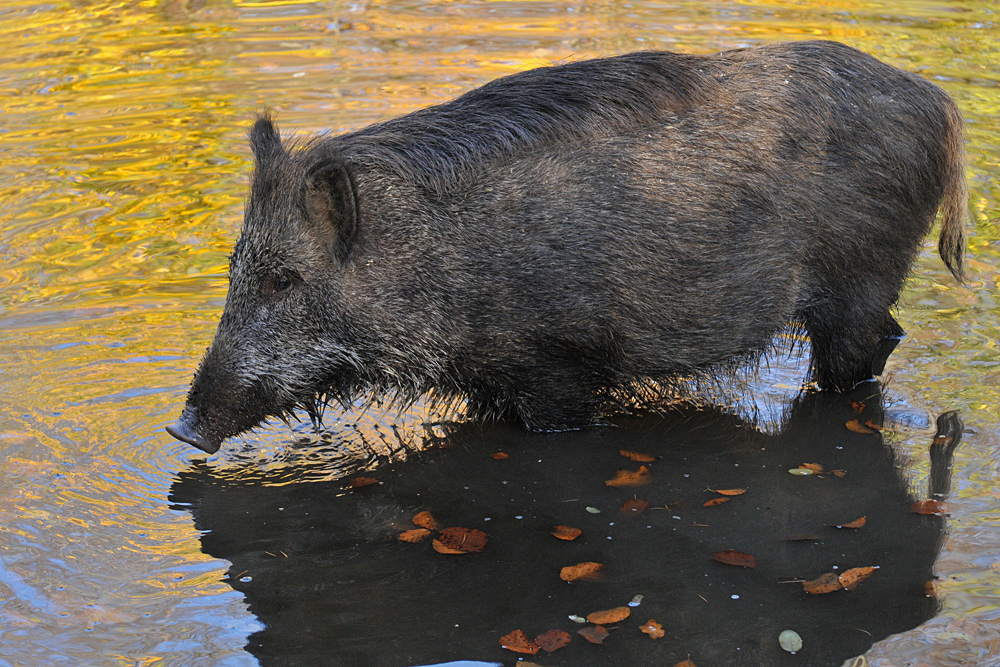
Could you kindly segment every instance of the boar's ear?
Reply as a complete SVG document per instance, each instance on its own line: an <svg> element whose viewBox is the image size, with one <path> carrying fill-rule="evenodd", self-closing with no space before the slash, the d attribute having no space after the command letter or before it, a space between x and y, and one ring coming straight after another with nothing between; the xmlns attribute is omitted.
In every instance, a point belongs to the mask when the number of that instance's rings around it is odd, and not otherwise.
<svg viewBox="0 0 1000 667"><path fill-rule="evenodd" d="M279 132L273 123L272 117L268 114L259 114L248 134L251 147L257 166L261 167L270 164L276 158L284 153Z"/></svg>
<svg viewBox="0 0 1000 667"><path fill-rule="evenodd" d="M311 169L307 176L304 195L307 216L326 243L331 253L341 262L346 260L356 231L358 218L357 205L353 184L346 166L340 163L322 163Z"/></svg>

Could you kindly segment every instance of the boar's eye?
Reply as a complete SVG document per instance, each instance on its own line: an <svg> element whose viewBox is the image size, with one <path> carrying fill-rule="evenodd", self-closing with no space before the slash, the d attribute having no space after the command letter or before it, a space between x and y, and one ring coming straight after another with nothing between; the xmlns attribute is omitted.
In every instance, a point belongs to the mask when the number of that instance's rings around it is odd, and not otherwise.
<svg viewBox="0 0 1000 667"><path fill-rule="evenodd" d="M287 274L282 274L275 276L263 284L262 289L264 297L280 296L289 291L294 286L294 278Z"/></svg>

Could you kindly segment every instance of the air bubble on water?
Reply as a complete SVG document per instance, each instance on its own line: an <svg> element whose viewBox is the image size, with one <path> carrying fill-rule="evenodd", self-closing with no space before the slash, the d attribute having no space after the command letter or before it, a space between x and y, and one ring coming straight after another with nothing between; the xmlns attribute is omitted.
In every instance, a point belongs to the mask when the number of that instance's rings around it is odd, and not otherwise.
<svg viewBox="0 0 1000 667"><path fill-rule="evenodd" d="M244 583L248 583L252 581L252 577L248 575L241 578L240 577L240 581Z"/></svg>

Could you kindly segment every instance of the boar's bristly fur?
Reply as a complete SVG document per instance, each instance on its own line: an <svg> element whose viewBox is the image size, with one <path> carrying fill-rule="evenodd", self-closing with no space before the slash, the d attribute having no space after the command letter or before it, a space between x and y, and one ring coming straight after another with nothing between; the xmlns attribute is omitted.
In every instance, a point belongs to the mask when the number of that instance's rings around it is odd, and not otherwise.
<svg viewBox="0 0 1000 667"><path fill-rule="evenodd" d="M272 415L284 416L300 405L315 415L325 401L391 394L405 401L430 393L441 401L465 401L470 417L513 416L532 428L567 428L587 424L624 402L647 401L679 377L716 376L767 349L776 333L790 325L803 327L812 341L812 378L824 389L845 390L883 370L888 341L903 334L890 313L921 243L941 209L940 255L961 281L966 213L962 121L954 102L936 86L838 43L813 41L765 46L700 56L650 51L538 69L495 80L453 101L342 135L284 143L268 114L258 117L249 134L255 162L243 231L231 258L229 295L214 341L196 374L184 413L171 433L208 451Z"/></svg>

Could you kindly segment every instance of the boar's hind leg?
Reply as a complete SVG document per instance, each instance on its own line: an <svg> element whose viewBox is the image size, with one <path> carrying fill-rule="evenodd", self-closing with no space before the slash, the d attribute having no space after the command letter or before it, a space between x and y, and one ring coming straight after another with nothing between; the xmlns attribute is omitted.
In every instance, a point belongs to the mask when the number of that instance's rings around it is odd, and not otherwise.
<svg viewBox="0 0 1000 667"><path fill-rule="evenodd" d="M857 300L844 299L811 308L804 315L805 324L811 340L813 380L824 390L845 391L882 373L887 360L903 335L903 330L888 312L890 304L866 304Z"/></svg>

